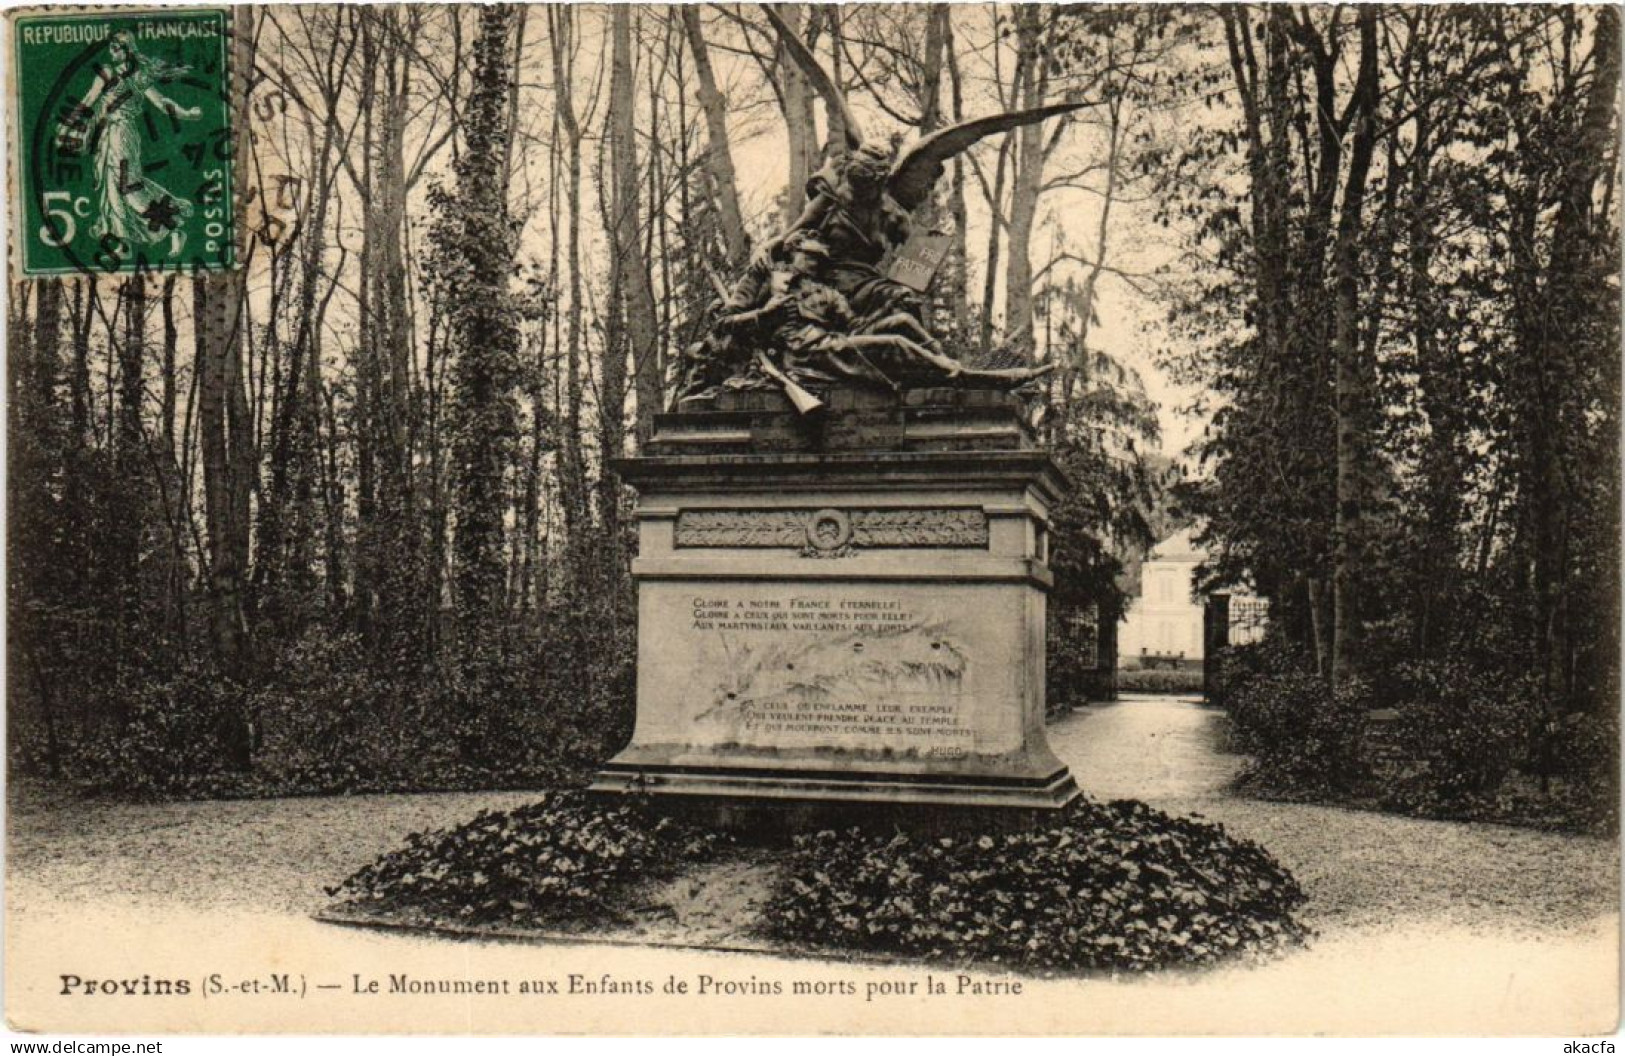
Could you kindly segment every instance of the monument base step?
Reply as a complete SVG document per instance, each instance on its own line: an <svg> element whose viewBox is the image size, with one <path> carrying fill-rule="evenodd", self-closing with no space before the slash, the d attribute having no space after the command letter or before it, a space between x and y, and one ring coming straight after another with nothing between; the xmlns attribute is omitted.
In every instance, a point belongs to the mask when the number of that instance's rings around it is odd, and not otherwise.
<svg viewBox="0 0 1625 1056"><path fill-rule="evenodd" d="M588 791L606 797L645 794L656 807L678 813L703 816L727 828L757 829L765 826L784 833L831 827L893 825L946 831L1021 828L1039 824L1081 796L1073 776L1064 766L1041 778L976 776L910 775L875 773L788 772L768 769L609 763L600 770Z"/></svg>

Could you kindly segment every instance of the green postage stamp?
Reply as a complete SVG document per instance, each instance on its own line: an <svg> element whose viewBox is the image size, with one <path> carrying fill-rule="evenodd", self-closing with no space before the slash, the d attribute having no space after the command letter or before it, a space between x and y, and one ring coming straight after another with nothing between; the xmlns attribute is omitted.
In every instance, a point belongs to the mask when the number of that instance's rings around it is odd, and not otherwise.
<svg viewBox="0 0 1625 1056"><path fill-rule="evenodd" d="M20 16L12 24L15 87L14 174L19 189L17 237L24 276L215 270L233 267L235 250L232 191L233 141L229 63L229 13L219 9L175 8L107 13L88 11Z"/></svg>

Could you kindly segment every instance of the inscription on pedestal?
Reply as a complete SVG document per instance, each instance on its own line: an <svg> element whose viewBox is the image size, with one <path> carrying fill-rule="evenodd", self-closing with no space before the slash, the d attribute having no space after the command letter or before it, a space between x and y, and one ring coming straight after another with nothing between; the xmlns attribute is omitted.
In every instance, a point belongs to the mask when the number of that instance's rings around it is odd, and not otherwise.
<svg viewBox="0 0 1625 1056"><path fill-rule="evenodd" d="M686 637L702 658L700 684L694 685L692 721L707 741L788 748L841 747L889 750L940 758L959 758L973 748L976 739L969 709L974 662L969 637L932 600L882 588L849 589L808 585L799 588L751 587L696 593L688 602Z"/></svg>

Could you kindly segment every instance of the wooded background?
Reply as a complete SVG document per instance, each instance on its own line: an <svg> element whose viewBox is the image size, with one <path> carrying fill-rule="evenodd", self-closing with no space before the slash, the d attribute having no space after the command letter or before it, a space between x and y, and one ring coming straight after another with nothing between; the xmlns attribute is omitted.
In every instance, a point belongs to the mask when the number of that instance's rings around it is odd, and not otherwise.
<svg viewBox="0 0 1625 1056"><path fill-rule="evenodd" d="M629 734L633 654L627 491L605 466L647 439L676 353L699 336L714 285L795 214L825 145L822 107L755 7L413 6L236 8L243 268L230 274L12 280L8 302L10 727L13 764L125 795L421 788L570 780ZM1164 529L1195 517L1212 552L1211 586L1249 586L1273 602L1279 645L1325 687L1376 683L1405 665L1463 665L1472 679L1529 684L1537 732L1612 721L1618 689L1618 14L1609 7L787 6L780 8L872 126L909 138L967 117L1066 99L1094 104L1072 117L988 141L954 163L915 221L953 236L928 321L967 360L1056 362L1034 417L1078 489L1057 517L1057 616L1088 610L1110 625L1124 606L1117 573ZM1192 392L1200 437L1178 464L1157 447L1172 391ZM1075 700L1088 659L1082 642L1052 634L1051 698Z"/></svg>

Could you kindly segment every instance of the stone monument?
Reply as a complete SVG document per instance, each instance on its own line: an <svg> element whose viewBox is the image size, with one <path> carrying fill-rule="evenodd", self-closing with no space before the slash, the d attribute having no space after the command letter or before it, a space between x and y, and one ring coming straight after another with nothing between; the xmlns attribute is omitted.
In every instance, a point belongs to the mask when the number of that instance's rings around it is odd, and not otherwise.
<svg viewBox="0 0 1625 1056"><path fill-rule="evenodd" d="M1059 809L1078 795L1074 780L1044 741L1044 699L1048 518L1065 482L1033 437L1018 390L1046 372L1046 367L969 368L926 327L923 299L947 239L909 227L949 158L985 136L1063 115L1078 105L1061 104L973 120L930 134L893 161L889 148L866 142L839 92L795 33L764 7L784 46L825 99L831 127L830 162L807 183L807 207L788 229L766 243L730 287L719 280L707 337L684 352L671 413L659 415L645 452L614 467L638 493L639 554L632 569L638 595L637 719L631 744L601 769L593 788L735 804L832 804Z"/></svg>
<svg viewBox="0 0 1625 1056"><path fill-rule="evenodd" d="M1047 809L1062 807L1078 794L1072 777L1044 740L1044 700L1047 522L1064 483L1048 456L1035 448L1018 397L986 389L922 389L901 396L836 389L823 416L810 424L777 392L724 393L705 409L691 407L659 417L649 455L625 460L617 469L639 494L637 721L631 744L602 769L593 788L713 799Z"/></svg>

